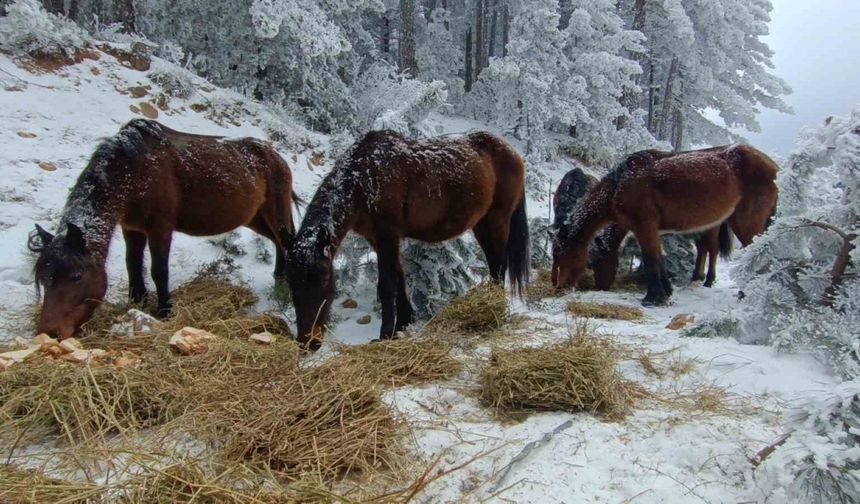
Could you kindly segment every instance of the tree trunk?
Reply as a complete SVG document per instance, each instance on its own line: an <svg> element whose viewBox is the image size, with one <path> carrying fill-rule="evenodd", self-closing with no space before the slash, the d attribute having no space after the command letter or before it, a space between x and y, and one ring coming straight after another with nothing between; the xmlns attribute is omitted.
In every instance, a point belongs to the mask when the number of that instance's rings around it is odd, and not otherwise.
<svg viewBox="0 0 860 504"><path fill-rule="evenodd" d="M417 77L416 46L414 27L415 0L400 0L400 21L399 54L400 71L412 77Z"/></svg>
<svg viewBox="0 0 860 504"><path fill-rule="evenodd" d="M474 60L475 82L477 80L483 67L483 55L484 41L483 28L484 0L477 0L475 10L475 33Z"/></svg>
<svg viewBox="0 0 860 504"><path fill-rule="evenodd" d="M471 26L467 28L465 47L465 91L468 92L472 89L472 39Z"/></svg>
<svg viewBox="0 0 860 504"><path fill-rule="evenodd" d="M43 0L43 5L46 11L50 13L61 15L65 15L64 0Z"/></svg>
<svg viewBox="0 0 860 504"><path fill-rule="evenodd" d="M502 57L507 56L507 48L509 40L509 35L510 21L508 5L505 4L503 12L503 40Z"/></svg>
<svg viewBox="0 0 860 504"><path fill-rule="evenodd" d="M488 60L494 56L495 50L496 37L497 25L497 0L489 0L491 3L492 16L491 19L489 39L488 52Z"/></svg>
<svg viewBox="0 0 860 504"><path fill-rule="evenodd" d="M118 0L115 4L115 13L116 21L122 23L127 33L131 33L136 32L136 20L135 9L133 0Z"/></svg>
<svg viewBox="0 0 860 504"><path fill-rule="evenodd" d="M68 17L76 22L80 22L79 18L80 14L79 7L79 0L70 0L69 9L67 15Z"/></svg>
<svg viewBox="0 0 860 504"><path fill-rule="evenodd" d="M649 61L649 76L648 91L647 128L649 132L654 133L653 125L654 115L654 102L655 98L654 75L654 67L653 62Z"/></svg>
<svg viewBox="0 0 860 504"><path fill-rule="evenodd" d="M678 152L683 150L683 143L684 139L683 134L684 120L682 108L682 105L679 105L675 110L675 118L673 127L674 129L674 150Z"/></svg>
<svg viewBox="0 0 860 504"><path fill-rule="evenodd" d="M382 52L386 54L390 54L390 21L386 12L383 15L382 44Z"/></svg>
<svg viewBox="0 0 860 504"><path fill-rule="evenodd" d="M633 19L630 30L643 31L645 24L645 14L646 0L635 0L633 7ZM621 103L628 111L633 112L641 102L641 95L632 91L631 89L625 88L622 93ZM643 66L645 53L635 53L627 51L627 57L632 60L637 62L641 67ZM618 129L622 129L626 123L626 118L622 116L617 119L617 125ZM641 74L633 78L635 84L641 83Z"/></svg>
<svg viewBox="0 0 860 504"><path fill-rule="evenodd" d="M851 253L855 247L853 242L857 237L857 235L851 234L846 234L842 236L843 240L838 254L830 273L830 283L825 290L823 301L826 306L832 306L839 289L844 279L846 270L850 262Z"/></svg>
<svg viewBox="0 0 860 504"><path fill-rule="evenodd" d="M559 8L558 8L560 16L558 29L562 30L566 29L569 25L571 16L572 15L571 0L558 0Z"/></svg>
<svg viewBox="0 0 860 504"><path fill-rule="evenodd" d="M635 0L633 7L633 16L632 20L631 29L637 31L644 32L645 23L646 19L646 12L647 0Z"/></svg>
<svg viewBox="0 0 860 504"><path fill-rule="evenodd" d="M435 9L437 5L437 0L429 0L429 1L425 10L425 18L428 22L432 21L432 14Z"/></svg>
<svg viewBox="0 0 860 504"><path fill-rule="evenodd" d="M672 107L672 89L677 72L679 63L677 58L672 59L667 76L662 105L663 107L662 113L660 119L658 140L666 140Z"/></svg>
<svg viewBox="0 0 860 504"><path fill-rule="evenodd" d="M448 0L442 0L442 7L447 13L448 7ZM446 16L446 19L444 25L445 29L448 30L449 28L449 23Z"/></svg>

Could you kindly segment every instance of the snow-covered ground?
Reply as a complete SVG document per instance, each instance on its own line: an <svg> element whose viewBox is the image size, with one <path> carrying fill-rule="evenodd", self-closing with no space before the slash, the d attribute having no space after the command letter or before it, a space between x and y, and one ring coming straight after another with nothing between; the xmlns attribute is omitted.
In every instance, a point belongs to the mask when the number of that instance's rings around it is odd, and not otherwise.
<svg viewBox="0 0 860 504"><path fill-rule="evenodd" d="M419 497L427 502L763 502L749 458L781 434L781 413L789 405L808 397L837 380L809 356L780 354L767 347L743 345L727 339L686 338L664 327L675 314L731 311L738 302L727 275L728 264L721 264L719 288L679 288L671 307L646 309L642 322L599 322L594 329L648 352L666 352L667 359L695 363L689 374L661 379L645 374L633 361L623 363L623 373L650 389L693 393L718 386L728 393L722 400L727 408L708 413L642 399L631 416L620 422L608 422L587 414L537 413L518 423L500 423L474 399L475 378L467 373L452 382L392 390L386 397L415 427L411 443L417 456L429 461L440 455L440 469L469 464L434 483ZM54 73L33 74L18 66L5 55L0 55L0 167L0 342L28 332L27 317L35 300L31 263L24 244L35 222L53 228L68 192L100 138L114 134L123 123L137 116L129 107L153 98L161 89L146 74L125 67L103 53L99 60L87 60ZM264 137L278 119L258 105L198 80L195 93L186 99L170 98L169 109L159 113L158 120L173 128L203 134ZM604 300L638 306L638 293L583 293L528 306L513 300L513 310L527 319L509 344L543 345L566 338L575 322L565 315L564 304L572 298ZM292 167L298 194L307 200L332 161L327 157L320 167L310 161L314 154L328 150L328 138L287 122L279 123L289 138L277 147ZM333 340L361 344L377 336L379 320L373 309L373 285L348 293L359 301L359 309L337 308ZM191 277L200 265L218 258L224 250L204 239L176 236L170 260L172 284L176 285ZM261 295L261 309L275 306L269 299L272 267L255 259L259 241L249 230L241 230L237 241L248 253L236 259L241 277ZM122 299L126 292L123 242L118 238L109 253L110 299ZM441 132L464 132L482 126L468 120L433 115L428 121ZM233 113L232 119L216 121L209 112L230 103L244 103L246 110ZM542 197L528 202L531 215L547 215L548 198ZM570 424L512 463L527 444L539 440L570 420ZM127 91L131 86L151 86L148 97L134 98ZM355 320L370 312L374 318L370 325L358 325ZM191 104L209 104L209 110L195 113ZM569 168L560 162L555 181ZM39 163L51 163L57 170L42 169ZM155 60L154 69L170 65Z"/></svg>

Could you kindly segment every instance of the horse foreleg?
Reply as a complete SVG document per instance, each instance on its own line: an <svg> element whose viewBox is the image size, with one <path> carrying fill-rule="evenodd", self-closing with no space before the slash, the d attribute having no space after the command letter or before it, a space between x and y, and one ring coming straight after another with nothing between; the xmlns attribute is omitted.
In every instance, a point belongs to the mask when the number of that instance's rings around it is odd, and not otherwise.
<svg viewBox="0 0 860 504"><path fill-rule="evenodd" d="M667 304L671 293L671 286L667 289L668 278L663 266L660 237L657 229L653 225L633 230L642 251L647 284L647 293L641 304L647 306L661 306Z"/></svg>
<svg viewBox="0 0 860 504"><path fill-rule="evenodd" d="M251 222L247 226L258 234L270 240L275 246L275 258L274 277L276 283L282 283L286 281L286 261L284 253L284 244L282 243L281 234L286 228L278 230L272 228L272 227L264 217L259 215Z"/></svg>
<svg viewBox="0 0 860 504"><path fill-rule="evenodd" d="M158 300L156 315L162 319L170 315L172 310L172 302L170 298L169 283L169 257L172 237L172 233L168 231L156 234L149 234L148 239L151 258L151 272L156 288Z"/></svg>
<svg viewBox="0 0 860 504"><path fill-rule="evenodd" d="M390 339L395 335L396 310L396 302L398 286L398 271L401 271L399 253L399 238L384 238L377 233L377 246L376 250L378 261L378 293L382 307L382 322L380 330L380 339Z"/></svg>
<svg viewBox="0 0 860 504"><path fill-rule="evenodd" d="M129 282L129 298L132 304L145 304L148 299L148 293L145 284L143 273L143 266L144 252L147 242L146 234L136 231L124 229L122 231L126 247L126 263Z"/></svg>

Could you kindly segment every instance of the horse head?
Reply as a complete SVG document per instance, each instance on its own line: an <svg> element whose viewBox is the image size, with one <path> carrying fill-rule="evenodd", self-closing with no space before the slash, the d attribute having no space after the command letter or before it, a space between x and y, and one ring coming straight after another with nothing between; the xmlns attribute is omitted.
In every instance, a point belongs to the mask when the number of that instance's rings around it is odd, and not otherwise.
<svg viewBox="0 0 860 504"><path fill-rule="evenodd" d="M37 331L63 339L72 337L83 324L91 318L94 312L101 303L107 290L107 276L103 262L94 256L88 249L85 236L81 229L74 224L68 223L64 234L52 235L37 224L28 241L28 248L38 255L35 267L36 287L44 287L44 299L39 317Z"/></svg>
<svg viewBox="0 0 860 504"><path fill-rule="evenodd" d="M330 246L325 246L318 252L299 247L293 238L285 243L287 250L287 280L292 292L297 321L297 340L300 345L314 351L320 348L330 319L331 307L335 297L335 274L333 264L334 249Z"/></svg>
<svg viewBox="0 0 860 504"><path fill-rule="evenodd" d="M583 245L576 240L567 236L562 232L558 232L553 239L552 252L552 263L551 276L552 284L558 288L568 288L576 286L586 269L588 264L588 250L587 243Z"/></svg>

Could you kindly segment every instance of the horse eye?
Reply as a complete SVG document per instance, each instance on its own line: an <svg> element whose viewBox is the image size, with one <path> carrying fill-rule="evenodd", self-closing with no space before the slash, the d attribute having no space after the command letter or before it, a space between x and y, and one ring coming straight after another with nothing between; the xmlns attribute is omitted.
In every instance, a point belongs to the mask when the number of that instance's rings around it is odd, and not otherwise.
<svg viewBox="0 0 860 504"><path fill-rule="evenodd" d="M81 281L82 277L82 273L78 272L77 272L70 274L70 280L75 283L77 283Z"/></svg>

